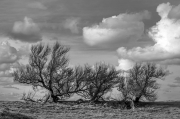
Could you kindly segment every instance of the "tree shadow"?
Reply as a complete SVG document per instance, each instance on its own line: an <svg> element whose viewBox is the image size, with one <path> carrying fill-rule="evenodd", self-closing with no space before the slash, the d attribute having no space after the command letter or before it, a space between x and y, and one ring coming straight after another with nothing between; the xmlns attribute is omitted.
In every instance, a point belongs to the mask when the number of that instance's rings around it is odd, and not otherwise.
<svg viewBox="0 0 180 119"><path fill-rule="evenodd" d="M137 103L137 106L140 107L152 107L150 106L156 107L156 106L165 108L172 107L176 107L180 108L180 101L174 101L170 102L141 102Z"/></svg>
<svg viewBox="0 0 180 119"><path fill-rule="evenodd" d="M22 114L9 112L7 111L2 111L4 112L0 112L0 119L35 119L35 118L28 116Z"/></svg>

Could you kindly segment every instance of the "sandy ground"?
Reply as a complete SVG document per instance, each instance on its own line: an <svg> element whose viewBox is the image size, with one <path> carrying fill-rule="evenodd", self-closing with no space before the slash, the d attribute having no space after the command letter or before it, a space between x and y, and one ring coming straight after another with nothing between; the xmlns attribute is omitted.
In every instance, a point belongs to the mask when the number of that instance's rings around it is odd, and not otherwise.
<svg viewBox="0 0 180 119"><path fill-rule="evenodd" d="M2 101L1 101L0 104L0 119L180 119L180 102L165 102L147 103L142 105L144 106L140 106L136 107L134 111L132 110L126 110L128 109L123 110L117 107L116 108L108 107L110 106L104 107L103 105L99 104L100 105L80 104L78 105L73 103L63 104L52 104L48 103L43 106L37 103L14 102ZM10 115L9 117L6 115Z"/></svg>

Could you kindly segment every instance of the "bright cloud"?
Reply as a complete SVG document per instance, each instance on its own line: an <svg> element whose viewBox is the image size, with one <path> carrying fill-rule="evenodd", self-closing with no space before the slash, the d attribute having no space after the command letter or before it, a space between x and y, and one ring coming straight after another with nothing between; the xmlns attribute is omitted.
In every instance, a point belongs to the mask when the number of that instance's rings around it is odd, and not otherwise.
<svg viewBox="0 0 180 119"><path fill-rule="evenodd" d="M8 34L14 39L20 40L24 42L35 42L40 41L42 40L40 32L40 30L39 26L35 23L34 22L31 18L25 17L23 21L18 21L14 23L13 29L11 33Z"/></svg>
<svg viewBox="0 0 180 119"><path fill-rule="evenodd" d="M173 64L173 62L174 60L176 64L177 63L179 59L180 62L180 20L178 16L177 17L174 15L179 15L180 10L179 12L177 8L178 7L171 6L170 3L162 3L164 4L160 4L157 8L157 11L161 18L161 19L156 25L151 28L149 32L149 36L154 40L155 44L152 46L148 46L144 48L138 47L128 50L126 48L122 47L120 47L117 51L119 55L119 57L125 59L129 59L133 61L139 62L146 61L156 61L164 63L169 63ZM173 17L172 14L170 19L169 15L173 13ZM175 11L179 13L176 14L174 13Z"/></svg>
<svg viewBox="0 0 180 119"><path fill-rule="evenodd" d="M119 66L116 67L117 70L122 70L126 71L130 69L134 66L134 62L131 61L126 59L120 59L118 60Z"/></svg>
<svg viewBox="0 0 180 119"><path fill-rule="evenodd" d="M123 13L125 14L120 14L117 16L113 16L108 18L104 18L100 24L99 25L95 25L91 27L84 27L83 29L83 33L84 41L88 44L92 46L97 45L111 44L112 42L113 46L109 45L110 47L114 47L118 48L120 43L127 42L130 40L137 40L141 38L144 33L144 25L143 20L146 19L150 19L150 13L147 11L143 11L145 12L131 14Z"/></svg>

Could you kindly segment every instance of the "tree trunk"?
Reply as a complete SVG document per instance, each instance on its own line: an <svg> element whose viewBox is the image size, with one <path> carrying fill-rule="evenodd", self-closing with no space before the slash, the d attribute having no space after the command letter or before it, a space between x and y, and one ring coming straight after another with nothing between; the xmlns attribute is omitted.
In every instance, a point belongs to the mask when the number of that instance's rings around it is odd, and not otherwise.
<svg viewBox="0 0 180 119"><path fill-rule="evenodd" d="M136 97L134 102L137 103L138 103L141 97Z"/></svg>
<svg viewBox="0 0 180 119"><path fill-rule="evenodd" d="M51 98L53 99L51 100L55 103L57 103L59 98L56 96L55 97L51 91L49 91L48 95L45 100L44 99L43 105Z"/></svg>
<svg viewBox="0 0 180 119"><path fill-rule="evenodd" d="M99 98L95 95L90 99L92 100L90 101L95 103L99 101Z"/></svg>
<svg viewBox="0 0 180 119"><path fill-rule="evenodd" d="M53 102L56 103L57 103L59 98L57 97L59 96L54 95L53 90L51 86L51 84L49 88L50 95L52 99Z"/></svg>
<svg viewBox="0 0 180 119"><path fill-rule="evenodd" d="M57 103L59 98L58 97L53 95L52 93L51 96L51 97L54 103Z"/></svg>

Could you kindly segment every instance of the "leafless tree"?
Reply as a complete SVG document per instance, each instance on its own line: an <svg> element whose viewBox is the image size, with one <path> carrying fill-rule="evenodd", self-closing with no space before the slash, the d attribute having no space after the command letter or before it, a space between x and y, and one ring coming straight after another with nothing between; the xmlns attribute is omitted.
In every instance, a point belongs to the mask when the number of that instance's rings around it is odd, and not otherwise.
<svg viewBox="0 0 180 119"><path fill-rule="evenodd" d="M134 92L133 87L134 86L132 80L127 80L127 76L125 75L124 77L123 75L123 77L120 81L118 85L117 91L118 89L121 93L121 101L123 104L122 103L123 107L124 108L130 108L134 110L135 106L134 105L134 99L133 101L134 94L133 96ZM126 72L124 73L126 74Z"/></svg>
<svg viewBox="0 0 180 119"><path fill-rule="evenodd" d="M133 100L133 91L134 93L133 89L132 80L127 80L126 78L128 77L124 76L119 82L117 90L119 90L120 91L122 96L120 97L123 99L120 99L124 101Z"/></svg>
<svg viewBox="0 0 180 119"><path fill-rule="evenodd" d="M85 80L86 86L86 91L85 91L81 93L77 93L80 95L87 99L88 99L92 102L96 102L100 100L103 100L103 96L108 92L112 90L113 87L117 84L120 77L119 78L119 74L120 72L116 70L113 66L108 65L104 63L96 63L92 68L90 65L86 65L85 67L86 75L86 82Z"/></svg>
<svg viewBox="0 0 180 119"><path fill-rule="evenodd" d="M129 73L127 79L127 85L126 92L127 90L129 94L134 96L135 98L134 102L138 102L142 99L145 99L149 101L155 101L157 99L156 92L159 87L158 82L157 84L157 79L164 79L164 77L169 73L166 70L153 63L136 63L134 67L133 68L129 70Z"/></svg>
<svg viewBox="0 0 180 119"><path fill-rule="evenodd" d="M81 67L77 67L73 68L68 67L68 61L69 61L66 55L70 49L67 47L62 45L58 42L57 42L53 45L52 49L49 45L46 46L40 43L31 47L31 53L29 59L29 64L16 70L13 75L14 77L14 81L20 82L21 83L30 84L35 87L39 86L44 88L48 90L49 94L46 99L45 102L51 97L53 101L53 102L57 102L60 99L64 99L68 98L75 93L84 89L83 83L84 77L84 71Z"/></svg>

